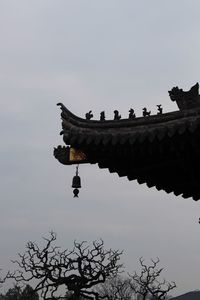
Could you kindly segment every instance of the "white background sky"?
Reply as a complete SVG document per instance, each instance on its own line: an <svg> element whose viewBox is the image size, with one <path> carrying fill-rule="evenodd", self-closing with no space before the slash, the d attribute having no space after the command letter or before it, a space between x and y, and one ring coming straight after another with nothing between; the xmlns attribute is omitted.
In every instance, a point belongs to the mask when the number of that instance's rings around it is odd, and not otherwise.
<svg viewBox="0 0 200 300"><path fill-rule="evenodd" d="M58 233L58 244L70 248L74 239L91 241L100 238L104 239L106 248L124 249L122 260L130 272L138 268L138 260L141 255L146 259L159 257L165 269L165 279L176 281L178 287L173 294L178 294L199 288L200 268L200 226L197 221L200 215L199 203L192 200L166 194L117 176L95 166L81 166L80 171L83 186L80 192L80 198L75 200L72 195L71 182L76 168L63 166L53 158L53 147L62 144L60 112L56 106L56 102L62 102L75 114L82 116L91 109L97 119L101 110L106 110L107 118L113 118L113 110L118 109L123 117L127 117L130 106L135 108L137 115L141 116L143 106L156 113L156 104L162 104L165 112L176 110L176 105L168 98L168 90L177 85L186 91L200 79L200 2L193 0L144 1L138 0L61 0L57 1L47 0L0 0L0 99L1 103L0 116L1 144L0 169L1 199L0 222L0 265L5 271L10 265L10 259L15 258L17 253L24 251L26 242L30 240L42 242L41 237L47 234L52 229Z"/></svg>

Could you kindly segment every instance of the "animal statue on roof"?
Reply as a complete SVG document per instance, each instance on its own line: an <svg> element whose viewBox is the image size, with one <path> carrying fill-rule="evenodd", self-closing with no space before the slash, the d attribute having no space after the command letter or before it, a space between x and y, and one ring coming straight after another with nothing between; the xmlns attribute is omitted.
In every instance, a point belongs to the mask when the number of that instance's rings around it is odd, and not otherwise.
<svg viewBox="0 0 200 300"><path fill-rule="evenodd" d="M162 114L163 112L163 110L162 105L157 105L158 112L156 113L158 114Z"/></svg>
<svg viewBox="0 0 200 300"><path fill-rule="evenodd" d="M143 109L143 116L145 117L150 116L151 112L152 111L147 111L147 108L145 106Z"/></svg>
<svg viewBox="0 0 200 300"><path fill-rule="evenodd" d="M136 113L135 115L134 109L130 108L129 113L129 119L137 118L136 117Z"/></svg>
<svg viewBox="0 0 200 300"><path fill-rule="evenodd" d="M121 115L119 115L119 111L117 110L115 110L114 113L114 120L120 120L121 119Z"/></svg>
<svg viewBox="0 0 200 300"><path fill-rule="evenodd" d="M100 114L100 120L103 121L105 120L105 111L102 111Z"/></svg>
<svg viewBox="0 0 200 300"><path fill-rule="evenodd" d="M93 118L93 115L91 109L89 112L85 114L86 119L89 120Z"/></svg>
<svg viewBox="0 0 200 300"><path fill-rule="evenodd" d="M184 110L200 107L200 100L199 89L199 85L197 82L194 86L193 85L189 91L184 91L176 86L177 87L174 87L169 91L168 92L171 100L176 102L180 110Z"/></svg>

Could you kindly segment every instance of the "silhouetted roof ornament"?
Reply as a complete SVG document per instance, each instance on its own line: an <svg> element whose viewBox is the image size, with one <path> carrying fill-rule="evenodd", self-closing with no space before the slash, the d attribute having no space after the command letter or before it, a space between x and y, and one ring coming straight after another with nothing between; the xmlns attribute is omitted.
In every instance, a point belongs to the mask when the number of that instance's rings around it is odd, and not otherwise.
<svg viewBox="0 0 200 300"><path fill-rule="evenodd" d="M119 115L119 111L118 110L114 110L114 120L120 120L121 119L121 115Z"/></svg>
<svg viewBox="0 0 200 300"><path fill-rule="evenodd" d="M147 108L145 106L143 109L143 116L145 117L150 116L151 112L152 111L147 111Z"/></svg>
<svg viewBox="0 0 200 300"><path fill-rule="evenodd" d="M103 121L105 120L105 111L102 111L100 114L100 120Z"/></svg>
<svg viewBox="0 0 200 300"><path fill-rule="evenodd" d="M89 112L85 114L86 119L89 120L93 118L93 115L91 109Z"/></svg>
<svg viewBox="0 0 200 300"><path fill-rule="evenodd" d="M163 112L163 110L162 105L157 105L158 112L156 113L158 114L162 114Z"/></svg>
<svg viewBox="0 0 200 300"><path fill-rule="evenodd" d="M172 101L176 101L177 104L180 110L184 110L189 109L200 107L200 100L199 89L199 85L197 82L194 86L193 85L189 91L182 91L184 90L177 88L179 87L174 87L170 92L169 90L169 95Z"/></svg>
<svg viewBox="0 0 200 300"><path fill-rule="evenodd" d="M133 119L136 118L136 113L135 115L134 109L130 108L129 113L129 119Z"/></svg>

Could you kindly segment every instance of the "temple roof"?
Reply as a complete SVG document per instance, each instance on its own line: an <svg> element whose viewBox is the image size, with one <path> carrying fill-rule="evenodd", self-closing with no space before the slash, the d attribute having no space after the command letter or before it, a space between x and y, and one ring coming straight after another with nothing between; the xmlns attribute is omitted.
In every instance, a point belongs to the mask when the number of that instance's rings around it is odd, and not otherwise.
<svg viewBox="0 0 200 300"><path fill-rule="evenodd" d="M63 140L68 147L59 146L54 151L55 156L62 164L85 163L98 163L100 168L108 168L110 172L116 172L120 176L126 176L130 180L136 179L140 183L146 183L148 187L154 186L159 190L164 190L168 193L172 192L176 195L181 195L185 198L191 197L195 200L200 199L200 177L199 173L200 161L200 103L198 89L198 83L187 92L184 92L176 87L169 92L170 97L172 101L176 101L180 110L173 112L163 114L161 110L155 115L149 115L146 110L143 117L136 118L130 116L126 119L121 119L117 111L117 117L113 120L95 120L91 119L91 111L87 120L77 116L70 112L62 103L58 103L61 109ZM70 152L72 149L84 154L78 160L74 159L70 159Z"/></svg>

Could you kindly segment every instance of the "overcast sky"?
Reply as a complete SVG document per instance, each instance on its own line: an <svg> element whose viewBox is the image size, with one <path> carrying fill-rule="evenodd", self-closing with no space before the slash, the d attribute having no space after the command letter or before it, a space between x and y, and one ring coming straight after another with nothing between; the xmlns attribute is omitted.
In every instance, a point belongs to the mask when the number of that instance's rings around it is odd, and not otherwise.
<svg viewBox="0 0 200 300"><path fill-rule="evenodd" d="M143 106L156 113L156 104L162 104L165 112L176 110L176 105L169 100L168 91L175 85L187 90L200 79L200 0L145 0L53 0L0 0L0 98L1 104L0 115L1 145L0 168L1 199L0 222L0 265L5 271L10 265L10 259L15 258L17 253L24 251L26 242L32 240L42 244L42 237L52 229L58 233L58 244L70 248L74 239L91 241L101 237L105 242L105 247L124 250L122 260L130 272L138 268L138 260L141 255L146 259L159 257L165 269L165 279L176 281L178 287L174 293L179 294L199 288L200 268L200 226L197 221L200 215L199 202L166 194L109 173L107 170L101 170L95 165L81 165L80 172L82 187L79 200L72 197L71 180L75 173L75 166L62 166L53 156L53 147L62 144L60 112L55 103L62 102L74 113L83 117L87 111L92 110L95 118L99 118L99 113L105 109L107 118L113 118L113 110L118 109L123 117L127 117L130 106L135 108L137 115L141 116Z"/></svg>

